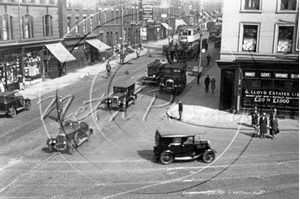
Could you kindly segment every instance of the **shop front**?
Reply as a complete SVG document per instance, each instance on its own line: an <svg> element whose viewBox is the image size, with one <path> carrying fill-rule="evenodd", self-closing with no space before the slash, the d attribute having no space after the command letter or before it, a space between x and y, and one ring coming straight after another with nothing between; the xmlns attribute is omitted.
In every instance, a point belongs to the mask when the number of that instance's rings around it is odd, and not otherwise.
<svg viewBox="0 0 300 199"><path fill-rule="evenodd" d="M237 60L234 62L216 61L221 70L220 95L220 102L219 107L221 110L228 109L234 109L238 111L249 109L257 106L259 109L268 111L275 107L279 110L287 112L294 113L299 111L299 63L296 61L290 61L277 59L272 61L268 60L263 61L259 60Z"/></svg>
<svg viewBox="0 0 300 199"><path fill-rule="evenodd" d="M103 60L103 58L106 58L106 51L110 49L111 49L111 47L102 42L98 39L87 39L86 42L85 48L87 49L87 53L89 54L90 59L90 63L98 62Z"/></svg>
<svg viewBox="0 0 300 199"><path fill-rule="evenodd" d="M74 61L77 59L60 43L55 43L53 44L49 44L45 45L46 49L44 47L43 52L42 58L42 63L44 70L43 72L45 76L45 78L51 78L51 79L59 77L66 74L67 73L67 69L66 64L68 62Z"/></svg>
<svg viewBox="0 0 300 199"><path fill-rule="evenodd" d="M172 27L171 27L166 23L161 23L161 25L160 38L162 39L166 38L170 35L172 35L172 31L173 31Z"/></svg>

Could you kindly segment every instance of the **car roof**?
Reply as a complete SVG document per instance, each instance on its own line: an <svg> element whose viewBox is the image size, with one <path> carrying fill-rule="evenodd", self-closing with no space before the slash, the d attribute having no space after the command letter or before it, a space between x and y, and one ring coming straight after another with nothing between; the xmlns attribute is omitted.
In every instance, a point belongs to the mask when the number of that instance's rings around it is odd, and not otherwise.
<svg viewBox="0 0 300 199"><path fill-rule="evenodd" d="M187 65L186 63L175 63L169 64L169 63L164 67L167 68L178 69L182 69L188 66Z"/></svg>
<svg viewBox="0 0 300 199"><path fill-rule="evenodd" d="M159 133L161 137L167 138L178 137L189 137L194 136L197 134L189 132L182 133L182 131L162 131L156 130L158 131L155 131Z"/></svg>
<svg viewBox="0 0 300 199"><path fill-rule="evenodd" d="M124 82L119 82L114 85L114 87L117 87L126 88L131 86L136 83L133 81L126 81Z"/></svg>
<svg viewBox="0 0 300 199"><path fill-rule="evenodd" d="M17 90L13 90L15 91L10 91L0 92L0 96L5 96L18 92Z"/></svg>

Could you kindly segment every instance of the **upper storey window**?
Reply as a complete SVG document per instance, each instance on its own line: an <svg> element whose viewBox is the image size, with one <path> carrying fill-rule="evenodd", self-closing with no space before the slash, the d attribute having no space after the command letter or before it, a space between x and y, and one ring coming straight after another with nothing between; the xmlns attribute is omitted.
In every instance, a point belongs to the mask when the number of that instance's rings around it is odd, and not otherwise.
<svg viewBox="0 0 300 199"><path fill-rule="evenodd" d="M280 5L280 10L294 10L292 11L296 10L296 8L297 0L281 0Z"/></svg>
<svg viewBox="0 0 300 199"><path fill-rule="evenodd" d="M247 10L260 10L260 0L245 0L245 4L244 9Z"/></svg>
<svg viewBox="0 0 300 199"><path fill-rule="evenodd" d="M22 17L23 38L25 39L32 38L34 37L33 32L33 17L30 15L28 14Z"/></svg>
<svg viewBox="0 0 300 199"><path fill-rule="evenodd" d="M292 26L279 26L278 29L278 37L277 52L282 53L291 53L292 51L293 35L294 27Z"/></svg>
<svg viewBox="0 0 300 199"><path fill-rule="evenodd" d="M4 14L6 15L2 16L0 14L0 27L1 29L1 23L2 25L2 30L0 29L0 40L13 40L13 25L12 20L13 22L13 17L10 15Z"/></svg>
<svg viewBox="0 0 300 199"><path fill-rule="evenodd" d="M244 29L243 36L243 40L242 49L243 51L247 51L256 52L257 38L258 26L256 25L244 25L243 28Z"/></svg>

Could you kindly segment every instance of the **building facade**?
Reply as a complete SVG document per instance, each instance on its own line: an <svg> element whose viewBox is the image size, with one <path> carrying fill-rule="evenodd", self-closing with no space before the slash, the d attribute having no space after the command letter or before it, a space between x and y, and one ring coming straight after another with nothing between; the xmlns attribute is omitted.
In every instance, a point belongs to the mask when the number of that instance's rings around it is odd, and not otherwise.
<svg viewBox="0 0 300 199"><path fill-rule="evenodd" d="M234 109L238 111L258 106L259 108L269 110L276 107L278 109L284 111L294 112L299 110L299 41L298 26L299 0L243 0L237 1L233 4L230 0L225 0L223 10L222 36L220 58L217 63L221 70L220 95L219 109Z"/></svg>
<svg viewBox="0 0 300 199"><path fill-rule="evenodd" d="M74 60L71 56L69 59L56 59L55 56L47 56L51 54L47 48L48 45L60 42L59 31L59 23L58 6L56 0L45 0L41 1L27 0L18 1L14 0L1 0L0 5L0 77L7 89L16 89L26 82L42 77L46 72L57 71L60 66L65 62ZM49 67L44 67L45 64Z"/></svg>

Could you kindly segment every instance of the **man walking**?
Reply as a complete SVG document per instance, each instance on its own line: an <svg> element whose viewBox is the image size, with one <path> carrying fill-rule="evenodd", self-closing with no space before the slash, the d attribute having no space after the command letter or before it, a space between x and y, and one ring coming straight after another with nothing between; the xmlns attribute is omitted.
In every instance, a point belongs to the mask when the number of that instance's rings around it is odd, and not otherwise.
<svg viewBox="0 0 300 199"><path fill-rule="evenodd" d="M57 99L57 106L58 116L57 121L59 122L63 121L63 117L62 119L63 115L63 105L62 98L60 95Z"/></svg>
<svg viewBox="0 0 300 199"><path fill-rule="evenodd" d="M181 120L183 108L182 102L179 100L178 106L179 116L179 120Z"/></svg>
<svg viewBox="0 0 300 199"><path fill-rule="evenodd" d="M209 90L210 78L208 74L207 77L206 77L204 82L205 84L205 92L209 92Z"/></svg>
<svg viewBox="0 0 300 199"><path fill-rule="evenodd" d="M254 111L251 112L252 123L251 123L254 129L254 134L260 135L259 134L259 125L258 121L259 117L258 111L256 105L254 108Z"/></svg>
<svg viewBox="0 0 300 199"><path fill-rule="evenodd" d="M206 58L207 58L207 66L209 66L211 58L212 57L208 54Z"/></svg>
<svg viewBox="0 0 300 199"><path fill-rule="evenodd" d="M271 139L274 139L275 137L275 135L278 130L278 122L277 117L276 117L272 114L271 113L269 120L270 131Z"/></svg>
<svg viewBox="0 0 300 199"><path fill-rule="evenodd" d="M214 77L212 75L211 82L211 86L212 92L213 94L216 86L216 81Z"/></svg>
<svg viewBox="0 0 300 199"><path fill-rule="evenodd" d="M111 66L109 62L110 62L109 59L106 65L107 76L109 77L110 76Z"/></svg>

